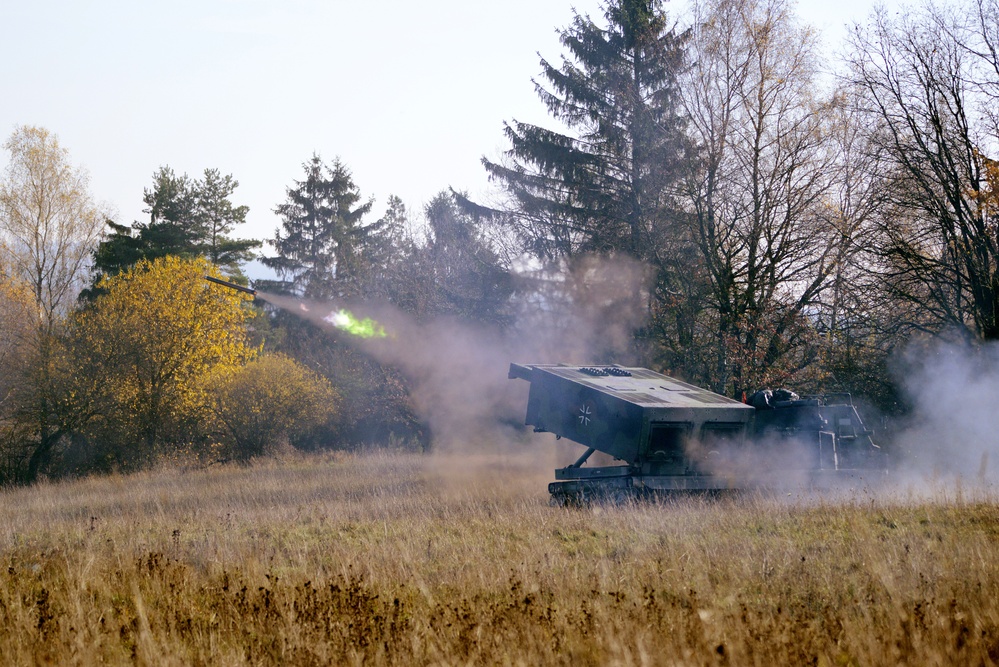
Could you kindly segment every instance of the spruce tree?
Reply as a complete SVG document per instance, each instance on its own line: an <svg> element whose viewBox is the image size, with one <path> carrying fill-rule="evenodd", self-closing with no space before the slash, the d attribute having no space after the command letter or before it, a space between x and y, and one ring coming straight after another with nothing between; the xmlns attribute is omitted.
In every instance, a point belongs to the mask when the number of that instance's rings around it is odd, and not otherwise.
<svg viewBox="0 0 999 667"><path fill-rule="evenodd" d="M541 59L542 73L547 84L534 83L550 114L572 132L564 133L515 120L505 125L505 133L511 145L502 162L482 161L491 176L505 185L515 202L502 218L517 230L525 249L545 260L588 252L623 252L639 258L650 258L652 232L672 208L668 190L686 156L682 121L676 110L676 76L682 64L685 37L674 32L658 0L610 0L604 6L605 28L579 13L560 35L566 52L559 67Z"/></svg>
<svg viewBox="0 0 999 667"><path fill-rule="evenodd" d="M361 203L361 196L349 170L337 157L331 165L326 165L317 154L304 164L305 178L287 190L287 201L274 209L283 221L271 243L278 256L262 259L266 265L276 270L282 282L279 286L285 291L314 299L341 298L352 295L356 290L358 278L363 272L363 249L366 238L373 231L371 226L364 226L361 219L371 211L373 200Z"/></svg>
<svg viewBox="0 0 999 667"><path fill-rule="evenodd" d="M428 234L425 245L413 255L422 272L421 287L428 295L420 316L455 316L467 321L482 322L501 326L508 323L510 298L513 292L512 277L472 217L460 210L456 203L455 192L444 190L437 194L425 207Z"/></svg>

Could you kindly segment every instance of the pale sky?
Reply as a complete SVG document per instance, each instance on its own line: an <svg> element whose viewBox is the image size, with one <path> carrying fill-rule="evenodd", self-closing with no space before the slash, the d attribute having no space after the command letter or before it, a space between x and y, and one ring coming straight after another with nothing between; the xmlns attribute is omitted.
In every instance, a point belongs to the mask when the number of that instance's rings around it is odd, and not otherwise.
<svg viewBox="0 0 999 667"><path fill-rule="evenodd" d="M144 219L142 194L160 165L197 177L208 167L232 174L240 183L232 199L251 208L240 237L271 238L280 221L272 212L314 151L330 162L338 155L350 168L363 196L376 198L372 219L382 215L388 194L398 194L413 213L448 185L481 197L489 188L480 157L496 158L504 148L502 121L549 122L530 80L539 74L538 53L557 63L562 52L555 30L570 24L573 10L601 17L599 0L451 0L359 2L355 0L178 0L170 3L139 0L4 0L0 13L0 139L5 140L17 124L39 125L57 134L74 163L89 170L94 198L113 207L121 224ZM866 18L876 3L868 0L801 0L797 11L804 21L819 29L830 53L842 42L845 24ZM673 13L683 6L673 1L666 8Z"/></svg>

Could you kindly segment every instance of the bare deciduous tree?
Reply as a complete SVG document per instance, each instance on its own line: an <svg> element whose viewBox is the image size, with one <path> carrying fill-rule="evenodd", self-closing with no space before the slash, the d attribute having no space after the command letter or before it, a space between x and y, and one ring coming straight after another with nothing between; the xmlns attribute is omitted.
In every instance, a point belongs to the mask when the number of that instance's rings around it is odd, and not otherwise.
<svg viewBox="0 0 999 667"><path fill-rule="evenodd" d="M820 209L832 183L832 156L823 122L829 105L816 98L815 35L799 25L784 0L715 0L694 7L690 57L692 64L681 87L693 142L700 149L683 188L692 237L707 284L699 341L703 357L713 359L704 378L717 391L739 394L762 384L781 381L808 363L814 351L808 313L830 281L840 240L836 227Z"/></svg>
<svg viewBox="0 0 999 667"><path fill-rule="evenodd" d="M886 171L893 177L889 206L880 220L878 245L884 284L898 297L918 305L917 314L934 331L953 327L971 338L999 339L999 246L997 242L995 201L998 183L992 177L995 163L986 156L986 146L995 142L986 113L975 111L992 85L981 67L990 39L987 3L981 3L979 40L975 40L966 16L959 16L931 8L898 16L876 11L869 26L853 33L850 64L853 82L863 94L860 100L874 139L888 158Z"/></svg>

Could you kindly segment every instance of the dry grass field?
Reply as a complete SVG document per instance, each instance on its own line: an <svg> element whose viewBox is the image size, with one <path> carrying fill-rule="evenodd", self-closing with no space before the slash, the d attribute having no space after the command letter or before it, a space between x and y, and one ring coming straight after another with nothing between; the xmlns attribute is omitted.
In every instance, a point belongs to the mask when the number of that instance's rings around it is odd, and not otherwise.
<svg viewBox="0 0 999 667"><path fill-rule="evenodd" d="M999 663L999 505L991 495L952 488L935 497L898 493L833 500L792 495L678 499L664 504L578 509L549 508L546 490L553 462L520 456L481 458L340 455L186 472L169 470L0 491L0 664L242 664L569 665L970 665Z"/></svg>

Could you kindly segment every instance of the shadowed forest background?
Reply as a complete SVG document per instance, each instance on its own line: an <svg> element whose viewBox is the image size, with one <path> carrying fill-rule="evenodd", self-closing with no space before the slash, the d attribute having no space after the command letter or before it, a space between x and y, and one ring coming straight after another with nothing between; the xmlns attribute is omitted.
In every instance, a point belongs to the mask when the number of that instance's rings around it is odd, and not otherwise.
<svg viewBox="0 0 999 667"><path fill-rule="evenodd" d="M342 159L308 155L274 210L279 222L273 237L262 242L238 237L248 209L239 204L238 176L210 168L193 177L162 166L141 194L148 220L112 220L90 193L86 175L47 128L18 126L4 145L9 159L0 194L0 483L30 483L41 477L139 469L168 460L187 465L248 459L288 447L303 449L390 447L425 451L440 442L443 425L431 415L441 394L425 394L428 363L410 361L419 346L446 349L468 339L510 353L555 355L519 361L638 363L738 399L760 387L787 385L802 393L843 390L864 398L873 413L902 418L912 405L901 376L915 358L937 356L939 340L978 350L999 337L999 121L999 2L927 3L898 14L875 13L853 31L838 57L819 51L818 37L782 0L713 0L672 15L660 1L608 0L603 16L568 16L558 60L543 60L534 84L552 119L544 128L509 120L503 126L507 150L497 161L482 159L497 189L491 201L476 201L445 187L417 212L393 196L379 212ZM435 332L434 340L395 339L396 353L373 354L350 333L203 281L205 274L246 282L245 265L258 254L278 278L253 282L260 292L340 308L374 309L418 332ZM500 411L489 416L501 424L521 417Z"/></svg>

